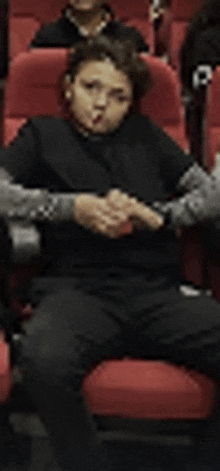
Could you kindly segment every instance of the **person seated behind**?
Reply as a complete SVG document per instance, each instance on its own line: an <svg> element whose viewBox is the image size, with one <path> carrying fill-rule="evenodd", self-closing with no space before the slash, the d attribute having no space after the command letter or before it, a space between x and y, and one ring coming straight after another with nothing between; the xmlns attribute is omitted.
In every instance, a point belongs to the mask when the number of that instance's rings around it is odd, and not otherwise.
<svg viewBox="0 0 220 471"><path fill-rule="evenodd" d="M207 86L210 80L212 72L217 65L220 64L220 47L219 43L220 33L220 0L205 0L202 6L192 18L189 24L186 37L180 52L181 80L185 90L193 94L199 86Z"/></svg>
<svg viewBox="0 0 220 471"><path fill-rule="evenodd" d="M69 68L66 72L72 78L64 93L69 107L69 117L65 119L56 117L33 117L22 128L18 136L10 146L0 151L0 167L14 179L14 186L23 184L24 192L37 196L51 192L51 201L28 216L35 218L42 237L42 271L33 281L30 296L35 309L33 318L27 323L19 365L23 372L23 382L48 431L58 461L63 471L93 471L109 469L103 447L97 437L94 422L86 407L81 391L82 381L89 372L105 359L118 358L129 355L135 358L157 358L186 366L204 373L218 381L220 377L219 356L220 328L219 305L204 293L187 298L181 290L182 279L174 230L180 223L188 225L211 218L218 223L220 212L220 182L215 175L210 176L149 118L134 112L131 105L151 87L151 79L147 66L138 56L135 44L130 41L119 42L101 36L88 40L77 46L71 57ZM211 442L213 448L202 446L202 461L219 458L219 436L215 427ZM121 234L121 225L129 219L133 222L133 229L128 233ZM10 190L13 184L6 181L5 186ZM170 201L170 194L178 196Z"/></svg>
<svg viewBox="0 0 220 471"><path fill-rule="evenodd" d="M184 99L186 106L186 119L189 126L189 133L192 151L199 161L203 160L203 124L204 108L206 101L206 97L207 87L210 82L213 71L220 62L220 49L219 45L220 25L220 0L205 0L200 8L190 21L185 40L180 51L180 76L182 84Z"/></svg>
<svg viewBox="0 0 220 471"><path fill-rule="evenodd" d="M43 26L37 33L31 44L32 48L47 47L72 47L82 40L90 36L92 37L101 34L105 35L110 39L119 38L123 39L130 38L135 41L138 52L149 52L149 47L139 32L134 27L126 26L118 20L114 18L114 14L109 4L106 4L104 0L70 0L68 5L64 9L60 18L53 22Z"/></svg>

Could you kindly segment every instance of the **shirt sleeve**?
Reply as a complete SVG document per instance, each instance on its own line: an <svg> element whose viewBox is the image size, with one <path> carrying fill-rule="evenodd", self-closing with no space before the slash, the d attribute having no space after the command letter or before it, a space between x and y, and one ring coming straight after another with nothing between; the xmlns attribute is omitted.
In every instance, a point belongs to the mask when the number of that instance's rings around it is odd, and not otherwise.
<svg viewBox="0 0 220 471"><path fill-rule="evenodd" d="M46 48L54 46L55 48L56 46L55 42L56 40L56 34L54 34L51 27L53 25L48 24L43 26L40 29L36 34L30 45L31 48L38 48L42 47Z"/></svg>
<svg viewBox="0 0 220 471"><path fill-rule="evenodd" d="M30 119L19 131L17 137L13 141L7 148L3 147L0 148L0 167L4 167L5 170L10 174L14 181L24 184L28 183L29 178L35 168L36 162L37 152L37 148L36 144L33 130L33 126Z"/></svg>
<svg viewBox="0 0 220 471"><path fill-rule="evenodd" d="M210 175L197 163L191 155L186 155L177 145L174 141L170 138L158 127L156 134L158 145L155 141L154 146L159 145L159 154L161 174L162 179L169 190L171 196L177 196L166 202L154 202L153 207L161 213L165 218L168 227L173 228L180 226L191 226L197 223L202 223L209 220L216 221L220 219L220 174L214 171Z"/></svg>
<svg viewBox="0 0 220 471"><path fill-rule="evenodd" d="M167 226L172 229L173 229L179 226L191 226L197 223L203 223L209 221L213 222L217 229L219 229L220 215L220 178L219 171L214 171L210 175L196 163L188 169L179 181L179 188L185 189L185 194L181 197L168 202L157 202L153 203L153 207L163 215L167 221Z"/></svg>

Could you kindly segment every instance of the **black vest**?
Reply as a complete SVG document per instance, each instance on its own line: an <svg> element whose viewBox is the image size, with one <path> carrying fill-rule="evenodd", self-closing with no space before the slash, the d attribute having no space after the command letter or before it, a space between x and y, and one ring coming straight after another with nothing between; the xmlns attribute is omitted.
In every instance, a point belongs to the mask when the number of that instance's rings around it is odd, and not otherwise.
<svg viewBox="0 0 220 471"><path fill-rule="evenodd" d="M139 198L147 203L166 198L170 195L162 177L159 162L158 150L155 142L151 140L151 121L144 117L135 115L127 118L117 131L100 142L90 142L78 136L69 123L57 118L36 118L32 119L33 128L39 151L36 168L30 177L30 186L49 188L53 191L66 192L94 192L103 196L110 188L117 187L126 192ZM171 231L164 231L153 233L147 230L137 231L133 234L114 240L95 234L88 230L82 228L73 222L54 225L47 222L39 226L43 234L43 259L45 266L45 274L55 274L70 275L75 273L75 269L79 266L103 265L110 266L117 265L130 267L139 270L143 268L150 270L161 270L178 264L175 236Z"/></svg>

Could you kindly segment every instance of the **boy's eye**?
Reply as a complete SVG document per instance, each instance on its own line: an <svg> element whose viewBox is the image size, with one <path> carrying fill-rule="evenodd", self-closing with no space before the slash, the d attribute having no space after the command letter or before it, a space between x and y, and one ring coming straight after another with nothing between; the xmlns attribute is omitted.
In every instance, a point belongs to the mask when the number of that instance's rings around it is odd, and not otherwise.
<svg viewBox="0 0 220 471"><path fill-rule="evenodd" d="M92 83L85 83L84 85L86 89L90 89L94 88L94 84Z"/></svg>
<svg viewBox="0 0 220 471"><path fill-rule="evenodd" d="M115 99L116 99L120 102L122 102L126 100L127 98L124 96L120 95L116 93L113 94L113 95Z"/></svg>

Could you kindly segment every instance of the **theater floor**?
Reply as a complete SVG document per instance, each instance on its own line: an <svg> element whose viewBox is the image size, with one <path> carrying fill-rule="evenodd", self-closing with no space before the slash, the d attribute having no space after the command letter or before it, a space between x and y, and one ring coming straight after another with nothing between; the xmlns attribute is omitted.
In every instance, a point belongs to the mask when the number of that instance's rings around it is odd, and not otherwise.
<svg viewBox="0 0 220 471"><path fill-rule="evenodd" d="M21 384L17 383L14 388L12 398L9 404L9 413L12 432L7 427L1 431L0 442L0 471L61 471L57 465L44 428L35 410L26 397ZM192 450L192 445L189 438L184 438L177 435L166 439L158 438L153 440L152 437L147 438L145 442L126 442L122 440L116 442L112 441L106 441L105 444L112 470L113 471L184 471L184 465Z"/></svg>

